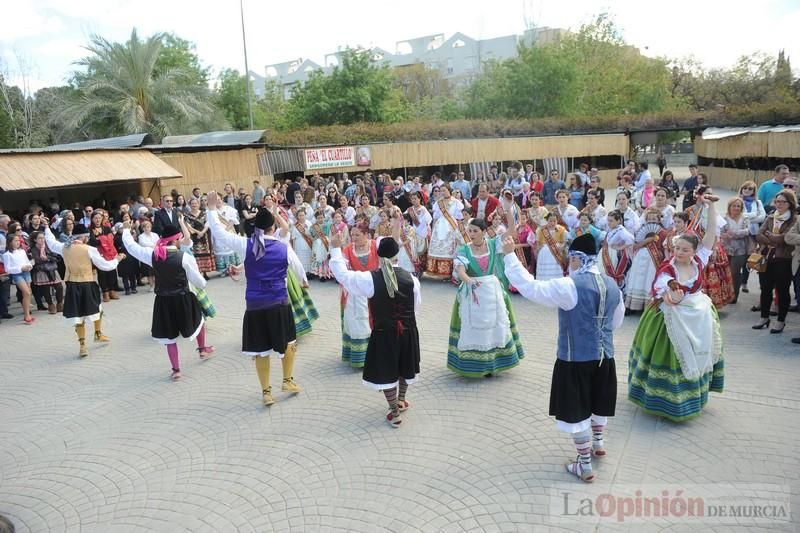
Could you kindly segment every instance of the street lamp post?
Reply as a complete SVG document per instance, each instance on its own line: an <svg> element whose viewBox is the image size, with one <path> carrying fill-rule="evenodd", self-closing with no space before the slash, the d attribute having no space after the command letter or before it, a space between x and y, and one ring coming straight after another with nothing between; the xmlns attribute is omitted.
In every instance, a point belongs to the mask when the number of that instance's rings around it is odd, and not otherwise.
<svg viewBox="0 0 800 533"><path fill-rule="evenodd" d="M246 45L245 26L243 10L243 0L240 0L240 7L242 30L242 34L245 68L245 72L247 95L247 100L249 120L249 126L251 130L254 129L251 92L250 84Z"/></svg>

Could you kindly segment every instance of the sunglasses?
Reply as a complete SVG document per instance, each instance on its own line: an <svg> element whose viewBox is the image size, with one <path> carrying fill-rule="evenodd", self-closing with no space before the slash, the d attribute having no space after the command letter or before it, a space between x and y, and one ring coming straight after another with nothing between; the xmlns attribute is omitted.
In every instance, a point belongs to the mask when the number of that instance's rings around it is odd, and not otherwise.
<svg viewBox="0 0 800 533"><path fill-rule="evenodd" d="M794 189L797 186L790 184L784 184L783 187L784 188Z"/></svg>

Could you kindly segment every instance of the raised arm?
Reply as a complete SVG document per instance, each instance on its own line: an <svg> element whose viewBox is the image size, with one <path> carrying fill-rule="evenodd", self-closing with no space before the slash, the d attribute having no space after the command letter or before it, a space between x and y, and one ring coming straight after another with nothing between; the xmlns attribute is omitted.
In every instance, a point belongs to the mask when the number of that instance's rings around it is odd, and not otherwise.
<svg viewBox="0 0 800 533"><path fill-rule="evenodd" d="M201 288L205 288L206 282L199 270L196 260L191 254L184 253L182 259L182 264L188 280L194 287Z"/></svg>
<svg viewBox="0 0 800 533"><path fill-rule="evenodd" d="M64 244L58 241L53 234L50 228L46 226L45 231L45 240L48 248L53 252L59 255L63 256L63 252Z"/></svg>
<svg viewBox="0 0 800 533"><path fill-rule="evenodd" d="M331 252L330 267L332 272L337 281L349 292L353 294L365 297L370 298L374 295L374 285L372 279L372 274L368 272L354 271L348 270L346 262L341 252L342 236L340 232L336 232L332 234L330 241L330 254Z"/></svg>
<svg viewBox="0 0 800 533"><path fill-rule="evenodd" d="M247 242L247 238L230 233L226 229L225 225L218 219L218 212L214 209L209 208L207 212L207 219L213 239L237 253L241 257L245 257Z"/></svg>
<svg viewBox="0 0 800 533"><path fill-rule="evenodd" d="M710 195L706 195L705 203L706 203L708 210L708 219L705 236L702 243L704 247L709 250L713 250L713 247L716 241L717 223L717 216L715 204L716 198L712 198Z"/></svg>
<svg viewBox="0 0 800 533"><path fill-rule="evenodd" d="M511 238L506 237L503 242L505 274L510 282L525 298L542 305L549 307L556 307L566 310L574 308L577 304L577 291L572 280L568 277L545 281L537 281L522 266L514 253L515 243Z"/></svg>

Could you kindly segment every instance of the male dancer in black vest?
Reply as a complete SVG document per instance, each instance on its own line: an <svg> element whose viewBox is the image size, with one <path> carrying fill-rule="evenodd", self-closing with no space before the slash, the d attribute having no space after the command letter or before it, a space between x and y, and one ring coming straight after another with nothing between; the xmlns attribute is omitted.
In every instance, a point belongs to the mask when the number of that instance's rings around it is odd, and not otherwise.
<svg viewBox="0 0 800 533"><path fill-rule="evenodd" d="M337 280L349 293L368 297L373 324L366 355L362 379L364 385L383 392L389 405L389 411L386 418L392 427L399 427L401 421L400 412L410 407L405 398L408 385L414 382L419 372L420 357L419 338L415 317L415 312L421 304L419 281L395 264L400 247L392 237L382 238L377 249L380 260L380 269L372 272L360 272L348 270L340 249L342 242L341 233L334 233L330 241L331 247L330 269Z"/></svg>

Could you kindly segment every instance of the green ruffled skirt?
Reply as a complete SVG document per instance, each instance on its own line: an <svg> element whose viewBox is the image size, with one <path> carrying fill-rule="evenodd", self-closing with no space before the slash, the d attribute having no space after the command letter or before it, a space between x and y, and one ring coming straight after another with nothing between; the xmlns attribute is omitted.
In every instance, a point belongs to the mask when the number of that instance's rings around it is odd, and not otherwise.
<svg viewBox="0 0 800 533"><path fill-rule="evenodd" d="M296 330L296 335L298 338L312 331L312 322L320 317L306 289L302 287L297 277L290 268L287 275L287 288L292 309Z"/></svg>
<svg viewBox="0 0 800 533"><path fill-rule="evenodd" d="M684 375L667 332L663 314L657 307L648 306L642 316L637 329L629 356L628 397L634 403L650 414L664 417L676 422L684 421L699 416L708 399L708 391L722 393L724 385L724 361L721 357L712 370L696 379L687 379ZM716 310L712 309L717 321Z"/></svg>

